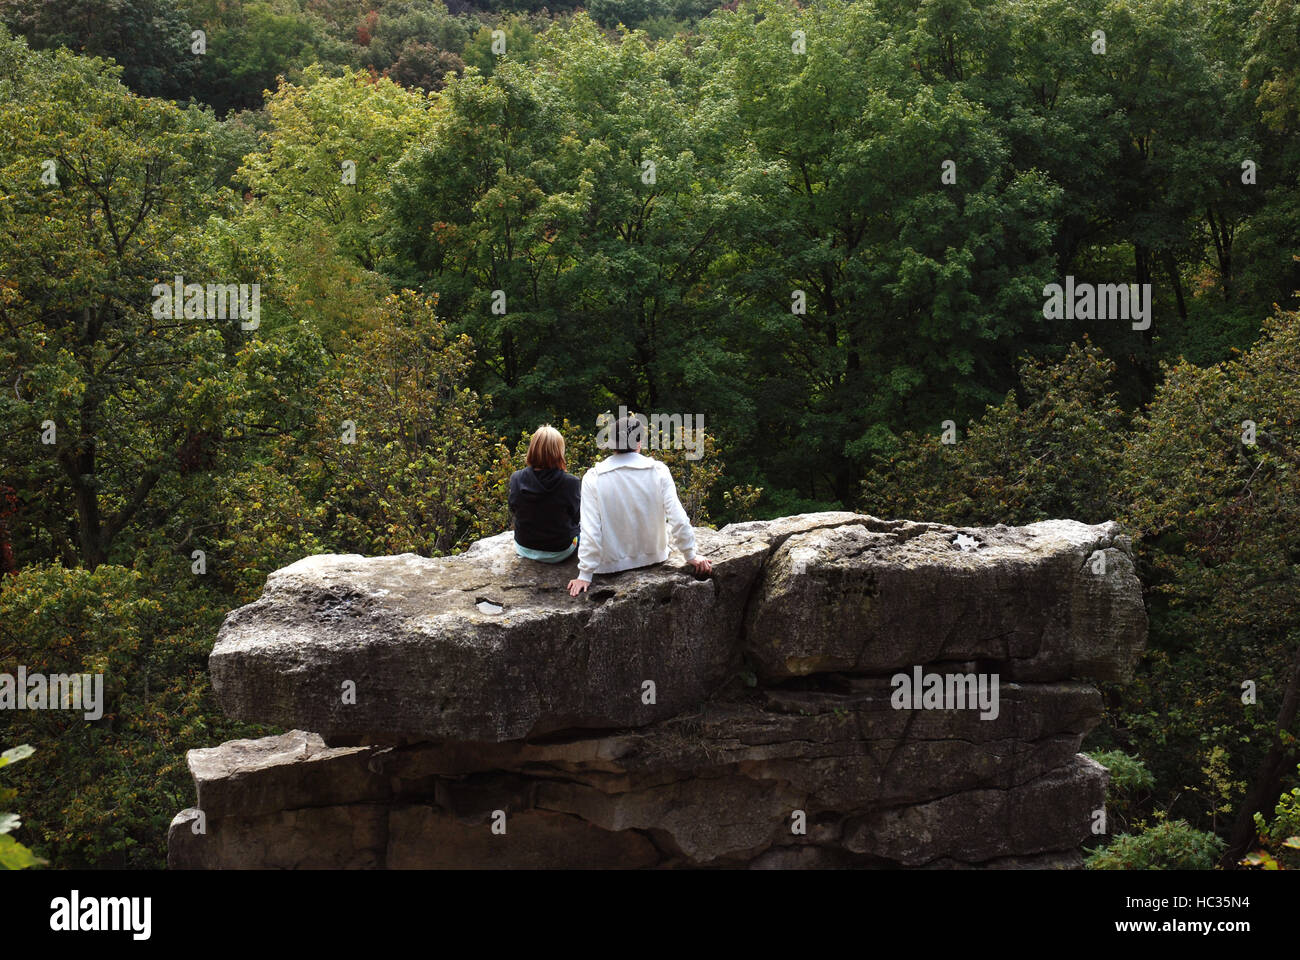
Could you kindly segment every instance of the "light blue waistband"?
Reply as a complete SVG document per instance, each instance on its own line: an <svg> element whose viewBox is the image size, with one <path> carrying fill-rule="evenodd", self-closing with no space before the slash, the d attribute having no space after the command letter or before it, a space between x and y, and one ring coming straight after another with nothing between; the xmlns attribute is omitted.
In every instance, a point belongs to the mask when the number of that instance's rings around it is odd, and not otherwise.
<svg viewBox="0 0 1300 960"><path fill-rule="evenodd" d="M559 551L541 551L521 546L516 540L515 547L517 555L525 558L543 562L553 563L562 561L572 555L577 548L578 538L575 537L569 547Z"/></svg>

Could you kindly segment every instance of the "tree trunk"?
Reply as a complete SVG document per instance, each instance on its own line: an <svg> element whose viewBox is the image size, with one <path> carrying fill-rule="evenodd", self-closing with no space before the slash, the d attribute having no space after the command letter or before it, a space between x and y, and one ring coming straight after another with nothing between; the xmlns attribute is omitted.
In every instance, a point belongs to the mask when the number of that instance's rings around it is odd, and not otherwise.
<svg viewBox="0 0 1300 960"><path fill-rule="evenodd" d="M1178 312L1180 320L1185 322L1187 318L1187 310L1176 259L1172 253L1166 253L1164 258L1166 270L1169 276L1175 294Z"/></svg>
<svg viewBox="0 0 1300 960"><path fill-rule="evenodd" d="M80 408L80 430L73 449L68 450L59 458L72 488L77 516L77 531L82 563L92 571L107 558L103 537L103 527L95 484L96 458L97 454L96 435L98 401L88 394Z"/></svg>
<svg viewBox="0 0 1300 960"><path fill-rule="evenodd" d="M1207 208L1207 221L1215 248L1219 267L1221 289L1226 299L1231 299L1233 287L1232 242L1232 232L1224 219L1215 217L1213 208Z"/></svg>
<svg viewBox="0 0 1300 960"><path fill-rule="evenodd" d="M1156 379L1156 364L1154 356L1153 337L1155 325L1153 316L1146 330L1141 332L1142 345L1137 358L1137 368L1141 389L1141 402L1146 405L1154 395ZM1140 295L1143 285L1151 282L1151 252L1142 244L1134 244L1134 259L1135 277ZM1154 313L1154 290L1151 307Z"/></svg>

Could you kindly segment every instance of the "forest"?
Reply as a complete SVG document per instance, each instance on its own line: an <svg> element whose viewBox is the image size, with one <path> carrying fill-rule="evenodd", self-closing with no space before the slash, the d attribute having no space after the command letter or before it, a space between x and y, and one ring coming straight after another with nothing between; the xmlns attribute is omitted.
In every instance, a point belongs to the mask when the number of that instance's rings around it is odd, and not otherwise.
<svg viewBox="0 0 1300 960"><path fill-rule="evenodd" d="M193 796L184 751L272 731L226 720L212 700L206 659L225 613L258 597L267 574L312 552L449 555L507 527L506 484L538 424L560 427L575 474L594 463L597 416L618 408L698 417L708 433L702 458L662 449L697 526L831 509L969 525L1118 520L1133 534L1151 630L1135 683L1105 686L1106 718L1084 747L1111 769L1110 827L1087 858L1091 869L1300 869L1300 4L1287 0L601 0L585 4L462 0L0 0L0 670L103 673L106 709L93 723L59 710L0 715L0 749L30 743L36 751L0 773L0 810L21 812L22 827L0 833L0 862L17 860L17 843L55 867L161 868L168 822ZM157 310L157 285L254 286L255 318L191 308ZM1050 285L1109 292L1107 309L1052 309Z"/></svg>

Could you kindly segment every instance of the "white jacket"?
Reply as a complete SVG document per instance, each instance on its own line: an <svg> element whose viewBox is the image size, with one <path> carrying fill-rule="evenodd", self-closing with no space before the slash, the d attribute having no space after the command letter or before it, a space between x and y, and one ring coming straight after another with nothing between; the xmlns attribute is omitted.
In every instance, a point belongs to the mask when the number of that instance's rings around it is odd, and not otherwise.
<svg viewBox="0 0 1300 960"><path fill-rule="evenodd" d="M695 558L695 540L692 526L678 497L671 473L665 464L634 452L613 454L587 471L582 478L578 579L590 582L594 573L606 574L662 562L669 557L669 527L673 546L689 561Z"/></svg>

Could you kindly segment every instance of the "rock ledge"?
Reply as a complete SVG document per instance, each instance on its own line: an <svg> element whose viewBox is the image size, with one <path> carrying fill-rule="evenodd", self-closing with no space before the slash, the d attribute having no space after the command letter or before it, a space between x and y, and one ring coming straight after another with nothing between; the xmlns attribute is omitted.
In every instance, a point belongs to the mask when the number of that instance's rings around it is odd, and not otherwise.
<svg viewBox="0 0 1300 960"><path fill-rule="evenodd" d="M712 577L700 580L676 554L666 564L597 579L590 593L571 599L564 588L575 564L549 566L515 558L510 533L480 541L456 558L312 556L270 575L262 598L227 615L209 661L217 700L231 717L290 728L286 734L189 752L198 805L177 815L169 835L169 864L175 868L272 867L657 866L1072 867L1105 793L1106 770L1076 752L1102 710L1095 680L1126 680L1145 643L1146 621L1128 539L1117 525L1053 520L1022 527L960 528L842 513L821 513L697 530L698 549L715 563ZM891 676L970 677L971 702L946 709L900 709ZM997 709L974 709L977 681Z"/></svg>

